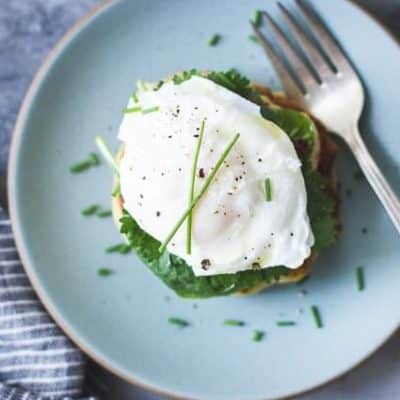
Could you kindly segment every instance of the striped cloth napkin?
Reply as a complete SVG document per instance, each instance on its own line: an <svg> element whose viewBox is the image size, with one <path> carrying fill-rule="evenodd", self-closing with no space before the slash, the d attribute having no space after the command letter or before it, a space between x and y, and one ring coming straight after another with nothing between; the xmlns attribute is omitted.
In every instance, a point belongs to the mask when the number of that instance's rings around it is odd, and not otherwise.
<svg viewBox="0 0 400 400"><path fill-rule="evenodd" d="M4 210L0 206L0 400L14 400L75 399L82 395L85 360L83 355L63 333L52 320L43 307L32 289L18 257L9 220ZM86 400L95 398L90 397Z"/></svg>

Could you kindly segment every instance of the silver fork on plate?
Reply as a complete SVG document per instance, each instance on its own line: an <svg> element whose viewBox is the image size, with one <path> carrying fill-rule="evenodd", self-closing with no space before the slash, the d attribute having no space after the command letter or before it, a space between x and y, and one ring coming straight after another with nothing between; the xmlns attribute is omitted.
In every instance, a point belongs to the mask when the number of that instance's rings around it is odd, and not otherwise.
<svg viewBox="0 0 400 400"><path fill-rule="evenodd" d="M288 98L292 100L300 107L309 112L323 123L327 129L339 135L348 145L358 162L365 176L383 205L399 233L400 233L400 201L394 192L371 156L362 139L358 127L359 120L364 104L364 91L359 77L344 54L309 5L300 0L296 0L297 6L312 32L313 40L308 36L292 13L282 3L277 4L291 34L302 51L302 56L291 43L285 33L268 13L263 10L262 15L277 44L278 51L261 31L260 27L251 21L253 28L261 44L271 61L279 77ZM303 57L309 62L304 62Z"/></svg>

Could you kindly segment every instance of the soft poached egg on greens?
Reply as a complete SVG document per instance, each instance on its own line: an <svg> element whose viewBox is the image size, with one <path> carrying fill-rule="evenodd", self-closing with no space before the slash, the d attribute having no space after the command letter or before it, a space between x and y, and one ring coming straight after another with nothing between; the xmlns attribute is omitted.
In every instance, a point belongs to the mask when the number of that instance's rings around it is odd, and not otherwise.
<svg viewBox="0 0 400 400"><path fill-rule="evenodd" d="M193 210L190 255L187 250L187 224L183 224L168 244L168 251L184 259L196 276L224 274L247 270L281 266L293 269L300 267L310 254L314 239L307 213L307 196L299 158L292 143L286 133L273 123L261 117L259 106L205 78L195 76L179 85L169 82L164 84L157 90L147 90L141 86L135 98L130 100L126 113L120 128L119 137L124 144L124 154L120 163L120 185L125 209L134 217L141 228L162 243L188 206L189 202L192 168L201 127L204 122L203 139L200 148L195 181L195 194L200 189L233 136L239 133L240 138L232 149L207 191Z"/></svg>

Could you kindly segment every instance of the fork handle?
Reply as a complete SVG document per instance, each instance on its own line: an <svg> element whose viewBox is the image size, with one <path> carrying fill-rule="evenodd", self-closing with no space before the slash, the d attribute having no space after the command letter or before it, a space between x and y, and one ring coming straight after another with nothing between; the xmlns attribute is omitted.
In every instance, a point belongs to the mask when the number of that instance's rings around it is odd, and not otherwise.
<svg viewBox="0 0 400 400"><path fill-rule="evenodd" d="M377 195L399 233L400 233L400 201L399 199L392 189L384 176L370 154L363 140L362 139L357 127L354 127L351 135L349 135L348 143L354 154L365 176Z"/></svg>

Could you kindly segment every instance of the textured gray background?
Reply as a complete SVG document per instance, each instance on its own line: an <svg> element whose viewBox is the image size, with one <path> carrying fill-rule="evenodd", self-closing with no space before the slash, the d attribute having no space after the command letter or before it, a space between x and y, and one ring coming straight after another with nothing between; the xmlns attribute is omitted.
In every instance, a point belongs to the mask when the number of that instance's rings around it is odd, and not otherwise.
<svg viewBox="0 0 400 400"><path fill-rule="evenodd" d="M0 0L0 205L5 203L5 179L7 159L11 132L24 94L37 69L46 55L56 42L71 25L89 9L101 0ZM337 381L332 383L317 391L301 397L302 400L338 400L342 399L371 400L389 400L400 399L400 338L397 333L377 354L354 371ZM400 38L400 0L357 0L366 7ZM154 396L132 388L126 384L112 378L101 370L95 369L95 374L103 383L107 382L108 389L103 390L105 397L111 400L134 399L138 400L156 399Z"/></svg>

